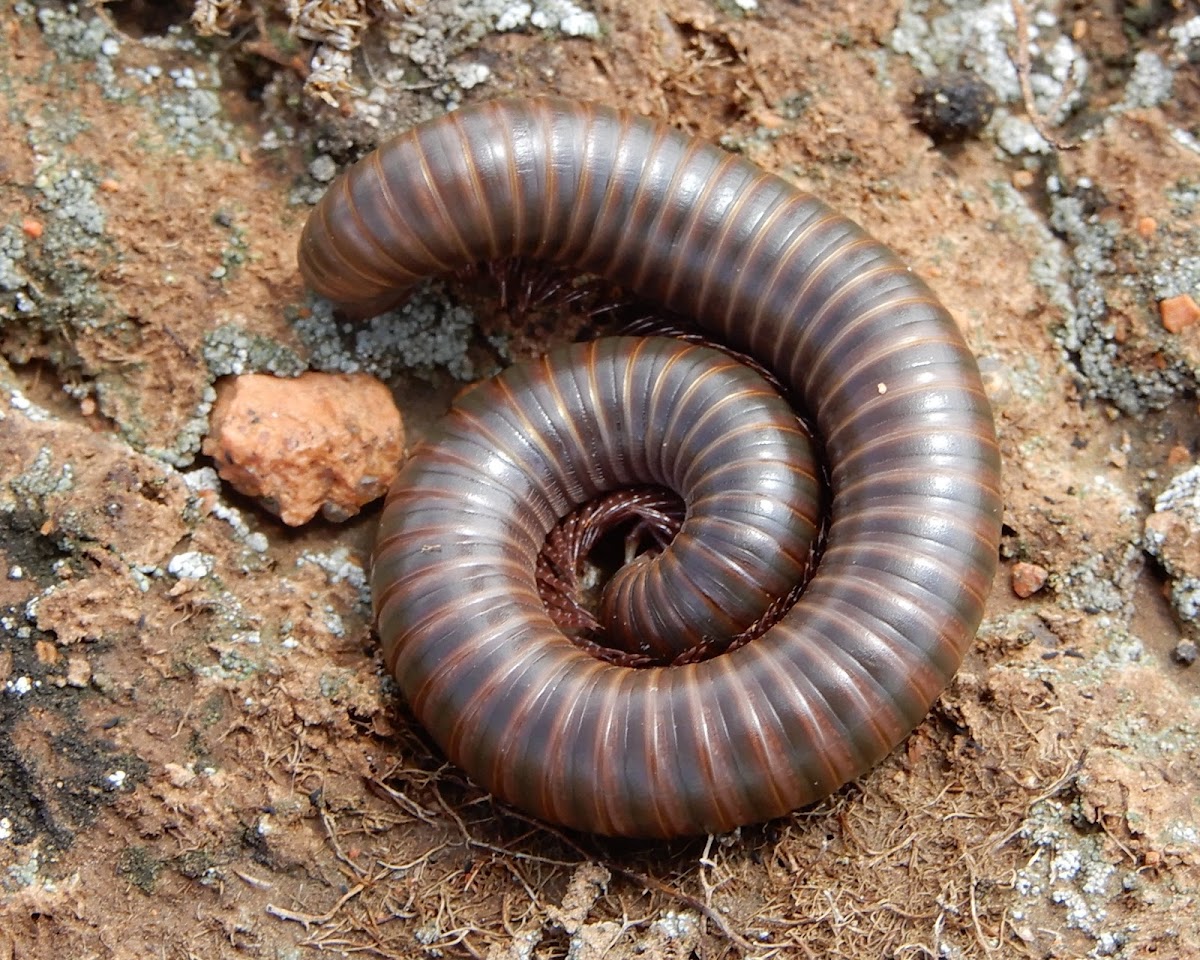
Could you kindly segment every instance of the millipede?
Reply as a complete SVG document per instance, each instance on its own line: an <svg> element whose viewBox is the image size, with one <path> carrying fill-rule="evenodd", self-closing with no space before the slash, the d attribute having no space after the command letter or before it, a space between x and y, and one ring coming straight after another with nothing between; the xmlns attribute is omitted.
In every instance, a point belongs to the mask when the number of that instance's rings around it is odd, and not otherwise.
<svg viewBox="0 0 1200 960"><path fill-rule="evenodd" d="M385 662L420 721L453 762L499 798L547 821L598 834L657 837L719 832L786 814L826 796L882 760L921 720L954 674L978 628L996 565L1001 513L1000 462L994 423L974 359L952 316L895 254L820 201L742 158L655 121L599 105L538 98L496 100L461 109L400 134L342 174L303 227L298 260L308 286L357 316L398 304L421 279L514 257L599 277L756 359L799 400L819 437L828 476L827 515L820 519L813 449L770 388L717 350L658 337L616 337L565 346L469 390L406 463L387 497L372 563L373 604ZM535 566L549 534L573 509L606 492L640 485L666 485L685 502L683 526L659 555L617 571L604 602L626 643L660 655L651 665L631 666L594 657L556 626L539 594ZM802 574L809 578L791 608L750 642L719 646L759 617L774 592ZM716 653L691 662L670 662L676 651L710 642ZM818 530L824 543L811 574L803 572Z"/></svg>

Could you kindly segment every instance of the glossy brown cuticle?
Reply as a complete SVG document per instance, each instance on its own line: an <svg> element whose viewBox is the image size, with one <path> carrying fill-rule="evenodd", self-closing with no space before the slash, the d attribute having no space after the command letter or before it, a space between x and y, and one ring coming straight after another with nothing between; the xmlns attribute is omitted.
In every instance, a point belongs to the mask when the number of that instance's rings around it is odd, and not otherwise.
<svg viewBox="0 0 1200 960"><path fill-rule="evenodd" d="M299 253L302 272L314 290L362 314L396 303L417 280L483 261L519 255L600 275L652 303L693 320L707 334L757 358L804 402L825 447L832 489L832 516L820 565L796 605L760 638L702 663L634 669L600 661L571 644L554 626L538 596L533 567L556 521L596 492L632 484L694 485L743 505L759 495L703 472L733 462L768 462L784 504L816 475L752 379L721 380L722 355L659 338L581 344L473 389L407 466L387 499L371 577L385 659L417 714L452 760L495 794L547 820L598 833L661 837L719 831L777 816L820 798L877 763L919 722L954 673L978 626L995 566L1000 517L999 458L990 409L962 333L931 292L891 252L819 201L740 158L651 121L602 107L550 99L491 101L418 127L387 143L336 182L306 224ZM742 511L768 529L732 534L734 550L758 542L763 555L698 572L701 598L724 585L744 604L733 619L753 615L766 581L790 576L817 521L788 507ZM769 449L756 449L760 430L720 393L743 395L779 428ZM674 395L693 382L714 388L672 426ZM660 441L690 431L701 449L658 457ZM657 618L663 599L644 586L631 602L645 617ZM705 624L679 630L732 630L709 608ZM692 532L685 526L671 547L686 555ZM620 437L616 422L633 421L634 433Z"/></svg>

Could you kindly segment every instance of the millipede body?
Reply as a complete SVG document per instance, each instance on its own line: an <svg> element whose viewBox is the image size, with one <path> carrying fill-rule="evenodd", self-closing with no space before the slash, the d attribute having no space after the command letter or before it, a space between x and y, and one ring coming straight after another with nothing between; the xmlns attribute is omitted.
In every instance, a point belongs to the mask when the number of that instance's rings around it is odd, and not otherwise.
<svg viewBox="0 0 1200 960"><path fill-rule="evenodd" d="M748 643L699 662L636 669L598 660L556 629L538 595L534 566L549 531L577 505L607 490L638 484L670 485L688 505L683 528L652 568L631 573L617 608L631 640L663 653L743 629L803 563L820 520L804 505L821 471L758 380L733 371L723 354L659 338L602 340L566 348L472 389L407 464L388 497L374 558L371 584L384 657L417 715L451 759L496 795L547 820L602 834L664 837L718 831L775 817L820 798L877 763L919 722L956 670L981 620L996 561L1001 510L998 451L992 417L972 355L951 316L893 253L822 203L743 159L652 121L603 107L551 99L493 101L458 111L398 136L358 163L333 185L304 226L300 267L311 288L361 315L395 304L418 280L485 261L519 256L599 275L638 297L690 320L709 336L756 358L802 401L825 449L831 502L825 546L807 588L779 622Z"/></svg>

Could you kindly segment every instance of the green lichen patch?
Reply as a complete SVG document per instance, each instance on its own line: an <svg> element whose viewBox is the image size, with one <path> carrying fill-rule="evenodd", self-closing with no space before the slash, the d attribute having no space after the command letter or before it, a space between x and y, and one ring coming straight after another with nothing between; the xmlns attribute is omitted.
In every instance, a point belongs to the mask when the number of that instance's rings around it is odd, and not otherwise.
<svg viewBox="0 0 1200 960"><path fill-rule="evenodd" d="M473 314L463 306L449 304L440 285L418 293L398 308L362 324L338 320L331 303L315 299L307 315L296 320L295 330L307 347L313 369L347 373L366 372L383 379L390 379L402 370L428 377L441 370L458 380L468 381L495 371L494 358L490 367L480 365L481 356Z"/></svg>
<svg viewBox="0 0 1200 960"><path fill-rule="evenodd" d="M279 322L278 306L284 278L295 274L285 244L270 234L283 226L270 220L259 185L232 175L252 161L247 142L228 120L216 52L177 28L154 40L135 43L115 30L101 11L49 4L17 10L16 31L0 37L0 44L21 48L22 57L0 57L0 136L20 147L0 185L7 216L0 221L0 351L19 364L46 361L75 401L93 405L132 446L179 467L193 461L206 429L214 376L203 359L205 337L228 298Z"/></svg>
<svg viewBox="0 0 1200 960"><path fill-rule="evenodd" d="M158 859L144 846L136 845L126 848L118 857L116 865L116 874L126 879L140 890L144 894L148 895L153 893L163 866L162 862Z"/></svg>
<svg viewBox="0 0 1200 960"><path fill-rule="evenodd" d="M1200 231L1183 223L1166 224L1147 240L1101 214L1106 202L1092 189L1053 196L1051 224L1071 246L1070 278L1074 304L1060 339L1094 394L1109 401L1126 413L1136 415L1161 407L1200 386L1200 355L1187 338L1172 335L1161 323L1158 304L1167 297L1185 293L1200 296L1200 258L1194 254Z"/></svg>
<svg viewBox="0 0 1200 960"><path fill-rule="evenodd" d="M205 334L202 350L204 359L214 377L255 373L269 373L279 376L297 376L309 366L293 349L261 334L251 332L236 321L229 321L216 326Z"/></svg>

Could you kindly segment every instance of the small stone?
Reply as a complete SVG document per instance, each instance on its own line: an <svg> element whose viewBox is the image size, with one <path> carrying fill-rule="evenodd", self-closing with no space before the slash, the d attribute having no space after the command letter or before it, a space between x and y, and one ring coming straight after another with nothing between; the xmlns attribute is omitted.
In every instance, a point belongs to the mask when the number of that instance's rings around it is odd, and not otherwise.
<svg viewBox="0 0 1200 960"><path fill-rule="evenodd" d="M171 557L167 564L167 571L169 575L182 579L195 580L203 579L211 574L214 568L215 561L212 556L198 551L185 551Z"/></svg>
<svg viewBox="0 0 1200 960"><path fill-rule="evenodd" d="M1162 322L1166 330L1172 334L1176 334L1193 325L1200 319L1200 307L1188 293L1162 300L1159 305Z"/></svg>
<svg viewBox="0 0 1200 960"><path fill-rule="evenodd" d="M937 143L960 141L978 134L990 121L996 105L996 96L992 89L974 73L958 72L926 79L916 90L914 104L917 125Z"/></svg>
<svg viewBox="0 0 1200 960"><path fill-rule="evenodd" d="M1012 568L1012 588L1015 594L1022 599L1027 598L1043 588L1048 578L1048 571L1039 565L1026 562L1018 562Z"/></svg>
<svg viewBox="0 0 1200 960"><path fill-rule="evenodd" d="M1198 654L1197 644L1190 640L1181 640L1176 645L1172 652L1172 658L1179 664L1183 666L1190 666L1197 660Z"/></svg>
<svg viewBox="0 0 1200 960"><path fill-rule="evenodd" d="M34 649L38 662L44 665L52 665L58 662L59 657L59 653L54 644L44 640L35 641Z"/></svg>
<svg viewBox="0 0 1200 960"><path fill-rule="evenodd" d="M92 673L89 661L83 657L68 657L66 681L69 686L77 688L86 688L90 682Z"/></svg>
<svg viewBox="0 0 1200 960"><path fill-rule="evenodd" d="M1144 548L1158 563L1170 579L1168 594L1179 619L1186 624L1200 623L1200 465L1195 465L1174 476L1154 503L1154 511L1146 518L1142 540Z"/></svg>
<svg viewBox="0 0 1200 960"><path fill-rule="evenodd" d="M1154 217L1146 216L1142 216L1137 220L1136 229L1138 235L1144 239L1149 239L1156 232L1158 224Z"/></svg>
<svg viewBox="0 0 1200 960"><path fill-rule="evenodd" d="M338 171L335 161L329 155L320 154L309 164L309 173L317 182L327 183L333 180Z"/></svg>
<svg viewBox="0 0 1200 960"><path fill-rule="evenodd" d="M191 768L175 763L165 763L164 770L171 784L178 788L186 788L195 782L197 778L197 774Z"/></svg>
<svg viewBox="0 0 1200 960"><path fill-rule="evenodd" d="M1014 187L1022 190L1027 189L1033 185L1035 181L1035 176L1033 172L1028 170L1016 170L1013 174L1011 179Z"/></svg>
<svg viewBox="0 0 1200 960"><path fill-rule="evenodd" d="M1170 449L1167 456L1166 463L1169 468L1174 468L1188 464L1191 460L1191 455L1188 448L1179 444L1175 444Z"/></svg>
<svg viewBox="0 0 1200 960"><path fill-rule="evenodd" d="M344 520L356 514L362 506L383 495L398 472L405 451L402 419L385 384L365 374L333 374L308 372L292 380L253 373L219 382L209 433L201 450L214 459L219 475L241 493L261 499L264 505L291 526L307 523L319 510L330 520Z"/></svg>

